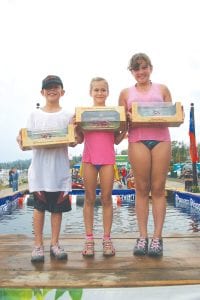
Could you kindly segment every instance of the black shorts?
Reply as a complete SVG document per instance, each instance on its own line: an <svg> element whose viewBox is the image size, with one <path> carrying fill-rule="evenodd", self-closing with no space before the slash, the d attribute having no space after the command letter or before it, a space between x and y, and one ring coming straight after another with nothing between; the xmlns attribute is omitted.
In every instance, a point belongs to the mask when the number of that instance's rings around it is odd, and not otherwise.
<svg viewBox="0 0 200 300"><path fill-rule="evenodd" d="M46 211L46 210L50 212L57 213L62 212L66 212L71 210L71 202L69 198L69 194L66 194L64 197L64 192L48 192L43 191L39 192L35 192L33 193L34 199L34 208L40 211Z"/></svg>

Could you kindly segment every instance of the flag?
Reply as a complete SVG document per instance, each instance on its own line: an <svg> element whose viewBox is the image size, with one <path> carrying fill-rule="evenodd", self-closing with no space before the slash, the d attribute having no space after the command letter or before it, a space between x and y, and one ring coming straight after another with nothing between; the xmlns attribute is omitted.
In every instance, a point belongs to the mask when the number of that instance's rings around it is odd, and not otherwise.
<svg viewBox="0 0 200 300"><path fill-rule="evenodd" d="M198 161L198 152L196 144L195 129L194 113L194 109L193 105L191 105L190 114L189 132L190 142L190 154L192 162L193 163L199 162Z"/></svg>

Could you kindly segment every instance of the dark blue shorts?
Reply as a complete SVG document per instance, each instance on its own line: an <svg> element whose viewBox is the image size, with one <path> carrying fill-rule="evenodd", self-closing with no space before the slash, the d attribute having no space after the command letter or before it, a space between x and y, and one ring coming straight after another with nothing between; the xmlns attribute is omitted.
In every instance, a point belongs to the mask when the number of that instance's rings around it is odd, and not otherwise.
<svg viewBox="0 0 200 300"><path fill-rule="evenodd" d="M64 196L64 192L48 192L43 191L39 192L35 192L33 193L34 197L34 208L40 211L47 211L55 213L71 211L71 202L69 198L69 194L68 194Z"/></svg>

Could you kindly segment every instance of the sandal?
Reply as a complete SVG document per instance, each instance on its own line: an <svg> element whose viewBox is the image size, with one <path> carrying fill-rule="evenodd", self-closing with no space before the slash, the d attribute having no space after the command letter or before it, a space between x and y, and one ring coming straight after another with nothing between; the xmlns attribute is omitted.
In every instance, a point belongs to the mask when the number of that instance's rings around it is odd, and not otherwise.
<svg viewBox="0 0 200 300"><path fill-rule="evenodd" d="M115 249L111 240L112 239L106 239L108 240L103 240L103 255L106 256L114 256L115 254Z"/></svg>
<svg viewBox="0 0 200 300"><path fill-rule="evenodd" d="M84 250L83 248L82 255L88 257L93 257L94 255L94 241L92 240L86 240L85 243Z"/></svg>

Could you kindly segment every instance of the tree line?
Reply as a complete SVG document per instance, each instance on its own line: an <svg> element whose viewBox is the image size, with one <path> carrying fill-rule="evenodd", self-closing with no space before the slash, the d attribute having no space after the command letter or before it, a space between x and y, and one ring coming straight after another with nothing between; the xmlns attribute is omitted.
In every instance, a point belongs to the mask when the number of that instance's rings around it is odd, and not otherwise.
<svg viewBox="0 0 200 300"><path fill-rule="evenodd" d="M30 167L31 159L27 159L25 160L18 160L10 162L4 162L0 163L0 169L7 169L16 168L20 170L23 170L28 169L29 165Z"/></svg>

